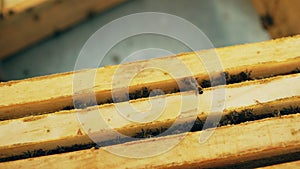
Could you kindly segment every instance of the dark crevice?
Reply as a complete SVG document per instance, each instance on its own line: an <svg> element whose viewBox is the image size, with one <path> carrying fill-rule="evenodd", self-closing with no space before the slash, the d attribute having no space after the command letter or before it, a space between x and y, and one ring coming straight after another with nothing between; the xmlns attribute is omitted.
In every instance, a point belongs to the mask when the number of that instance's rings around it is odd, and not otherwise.
<svg viewBox="0 0 300 169"><path fill-rule="evenodd" d="M88 100L83 96L82 98L78 97L76 98L74 102L74 106L67 106L62 109L65 110L70 110L74 108L79 109L84 109L93 106L111 103L115 103L124 102L131 100L134 100L142 98L152 97L157 96L174 93L180 92L193 91L198 92L198 94L203 94L203 92L202 88L197 82L194 78L188 77L180 80L179 79L180 86L180 90L178 87L173 89L174 90L166 91L157 88L153 89L149 89L148 87L143 87L140 89L129 93L121 92L114 92L112 97L103 102L97 103L94 102L96 101Z"/></svg>
<svg viewBox="0 0 300 169"><path fill-rule="evenodd" d="M297 68L291 72L291 74L295 74L300 73L300 68Z"/></svg>
<svg viewBox="0 0 300 169"><path fill-rule="evenodd" d="M238 74L231 75L226 72L223 73L216 77L212 77L211 81L210 80L203 80L203 81L199 83L195 78L191 77L182 78L182 79L178 81L177 87L172 90L166 91L167 90L157 89L152 89L152 90L147 87L143 87L140 89L130 93L115 93L113 94L115 95L103 102L96 103L92 101L88 101L84 98L75 100L74 103L75 106L67 106L62 109L63 110L69 110L74 109L74 107L78 109L82 109L93 106L111 103L116 103L139 99L142 98L152 97L162 95L188 91L198 91L198 94L203 94L203 88L207 88L211 87L211 83L212 81L214 87L215 86L227 84L231 84L238 83L249 80L254 80L250 77L251 75L251 71L244 71ZM178 86L179 84L180 88Z"/></svg>
<svg viewBox="0 0 300 169"><path fill-rule="evenodd" d="M254 80L251 77L251 71L246 71L248 70L244 71L243 71L238 74L229 74L228 72L224 72L219 75L220 76L215 77L211 77L211 80L203 80L201 83L200 81L200 86L203 88L208 88L214 86L224 85L225 83L227 84L231 84L238 83L250 80ZM225 77L225 81L224 83L224 79Z"/></svg>
<svg viewBox="0 0 300 169"><path fill-rule="evenodd" d="M89 149L95 147L96 149L100 147L95 143L91 143L89 144L79 145L77 144L70 147L61 147L59 145L56 149L52 150L45 150L39 149L37 150L24 152L23 154L10 157L5 158L1 158L0 161L0 162L11 161L16 160L29 158L43 156L55 154L58 154L68 152L76 151L80 150Z"/></svg>
<svg viewBox="0 0 300 169"><path fill-rule="evenodd" d="M84 98L80 99L80 98L75 100L74 103L75 106L67 106L62 109L63 110L69 110L74 109L74 107L78 109L82 109L93 106L111 103L116 103L139 99L142 98L152 97L162 95L188 91L198 91L198 94L203 94L203 88L208 88L212 86L217 86L227 84L231 84L238 83L250 80L254 80L251 77L251 71L244 71L240 72L242 73L230 75L229 73L225 72L216 77L211 77L211 81L209 80L204 80L199 83L200 82L197 82L195 78L190 77L184 78L178 81L180 86L180 89L178 86L172 90L153 89L152 90L147 87L143 87L140 89L130 93L115 93L113 94L115 95L103 102L96 103L92 101L88 101Z"/></svg>

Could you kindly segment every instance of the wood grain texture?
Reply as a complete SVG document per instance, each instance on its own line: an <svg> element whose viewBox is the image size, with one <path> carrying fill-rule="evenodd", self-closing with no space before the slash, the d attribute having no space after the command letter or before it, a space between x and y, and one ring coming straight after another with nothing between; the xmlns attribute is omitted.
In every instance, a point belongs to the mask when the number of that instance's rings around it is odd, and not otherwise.
<svg viewBox="0 0 300 169"><path fill-rule="evenodd" d="M37 168L146 168L165 168L200 167L216 167L239 162L252 160L300 151L300 114L295 115L291 115L278 118L265 119L263 120L236 125L217 128L212 136L204 144L199 144L199 140L202 132L188 133L184 138L184 135L176 135L128 143L101 148L97 150L93 149L61 154L9 162L0 163L0 168L27 168L33 166ZM148 152L153 150L153 148L158 147L163 149L168 143L182 139L177 146L157 156L136 159L134 158L123 157L110 153L112 151L126 153L130 154L134 152L138 154L142 157Z"/></svg>
<svg viewBox="0 0 300 169"><path fill-rule="evenodd" d="M116 139L118 135L113 135L112 129L128 136L134 136L142 130L150 129L154 130L168 127L194 121L196 116L204 122L208 115L212 113L214 98L215 92L221 90L221 86L213 88L205 89L203 94L195 98L195 92L190 92L178 93L155 97L150 99L147 98L130 101L130 105L126 103L108 104L93 107L83 110L74 110L57 112L55 113L10 120L0 121L0 135L2 139L0 141L0 158L19 155L27 151L31 151L40 149L47 150L52 150L57 148L57 146L71 146L75 144L87 144L92 142L89 136L94 135L98 137L97 142L112 140ZM300 107L300 88L296 85L291 85L300 81L300 75L297 74L246 82L224 86L225 95L219 101L225 103L220 113L224 116L233 112L241 113L244 110L250 110L254 116L272 114L276 111L280 112L283 108ZM140 115L146 114L151 111L151 115L143 117L144 123L133 122L132 117L136 117ZM136 113L125 106L130 106L140 112ZM120 134L119 138L125 137Z"/></svg>
<svg viewBox="0 0 300 169"><path fill-rule="evenodd" d="M210 60L211 57L217 57L224 70L230 74L237 74L243 71L251 71L251 78L260 78L289 73L300 68L300 53L299 49L300 41L300 36L258 43L222 48L202 51L195 53L185 53L174 56L130 63L122 65L108 66L97 69L83 70L75 73L71 72L17 81L13 81L5 83L0 83L0 119L6 119L15 118L24 116L57 111L73 104L73 94L74 76L79 77L80 82L79 88L82 89L78 94L83 95L91 90L95 91L98 103L103 102L111 98L111 89L125 89L128 87L130 92L146 87L150 89L161 89L165 91L172 91L177 86L177 82L169 73L181 74L183 76L194 76L200 84L204 79L208 79L208 74L207 70L215 70L215 64L205 63L209 66L204 66L203 60ZM185 73L182 69L177 69L183 65L191 71ZM92 84L83 82L92 79L89 77L95 77ZM121 70L122 74L116 78L116 72ZM149 67L162 68L160 69L144 69ZM129 84L124 83L131 78L133 78ZM167 72L161 71L168 67ZM112 86L113 82L118 86ZM131 76L137 72L136 76ZM87 91L83 90L87 87ZM219 72L212 72L218 74Z"/></svg>
<svg viewBox="0 0 300 169"><path fill-rule="evenodd" d="M260 15L263 26L268 30L270 34L273 38L277 38L294 35L299 34L300 34L300 25L298 21L299 20L300 12L299 7L300 9L300 1L296 0L252 0L254 5L256 8L259 15Z"/></svg>
<svg viewBox="0 0 300 169"><path fill-rule="evenodd" d="M87 0L83 2L79 0L31 0L29 1L23 1L12 3L9 1L4 1L2 15L3 18L0 22L0 44L1 48L0 53L0 60L23 49L39 41L56 33L64 30L85 19L92 13L97 13L117 5L125 0Z"/></svg>

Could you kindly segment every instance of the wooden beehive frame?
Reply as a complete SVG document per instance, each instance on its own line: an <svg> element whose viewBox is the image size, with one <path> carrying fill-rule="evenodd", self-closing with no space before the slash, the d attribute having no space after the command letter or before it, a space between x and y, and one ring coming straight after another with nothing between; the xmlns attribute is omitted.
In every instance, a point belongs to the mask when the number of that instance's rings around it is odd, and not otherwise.
<svg viewBox="0 0 300 169"><path fill-rule="evenodd" d="M298 20L300 12L299 10L300 4L299 0L284 0L286 1L278 0L252 0L253 3L260 17L263 27L268 31L272 38L277 38L289 36L296 35L300 33L300 24L298 24Z"/></svg>
<svg viewBox="0 0 300 169"><path fill-rule="evenodd" d="M84 122L78 120L77 113L82 114L95 113L99 110L104 119L104 121L117 131L129 136L133 136L143 129L151 129L168 128L174 123L180 114L185 116L181 123L192 121L198 113L198 119L204 122L206 118L211 112L214 90L218 90L220 87L205 89L203 94L199 96L199 112L195 109L182 114L181 110L189 110L189 104L183 104L184 100L193 100L195 93L193 92L176 93L167 95L154 97L153 100L165 99L166 103L164 110L159 118L148 124L141 124L132 122L125 119L120 115L116 106L124 103L108 104L92 107L88 109L78 110L69 110L48 114L25 117L18 119L6 120L0 123L0 130L5 133L10 132L11 136L2 139L0 146L0 158L19 155L26 151L33 151L37 149L49 150L54 149L58 146L71 146L75 144L88 144L92 142L87 133L88 129L82 127L80 124ZM235 84L226 86L226 98L224 98L225 103L223 115L231 116L233 112L243 113L248 111L254 116L275 116L274 111L279 111L292 105L295 107L300 106L300 89L296 85L290 87L288 91L284 90L286 84L292 84L296 83L300 80L300 76L291 75L275 77L267 80L266 79ZM148 107L147 105L151 104L149 98L130 101L133 107L140 107L140 112L147 112ZM100 131L99 136L103 137L102 141L107 141L115 139L114 137L106 136L104 130L107 128L99 128ZM234 122L227 122L224 118L221 122L224 125L236 123ZM91 118L89 121L90 125L100 122ZM19 136L25 134L27 139L21 142ZM60 136L54 134L60 130ZM157 106L156 111L158 112L160 108ZM16 128L16 130L11 131L12 128ZM64 126L65 122L69 125ZM41 123L44 127L40 128ZM253 91L248 94L247 91ZM250 117L244 121L250 120ZM59 121L64 123L55 123ZM46 135L41 138L40 135Z"/></svg>
<svg viewBox="0 0 300 169"><path fill-rule="evenodd" d="M1 0L0 23L0 44L1 48L0 55L0 59L7 57L45 38L65 30L82 20L92 15L117 5L125 0L87 0L83 4L81 0Z"/></svg>
<svg viewBox="0 0 300 169"><path fill-rule="evenodd" d="M185 53L174 56L126 64L121 67L126 70L123 77L118 78L119 81L126 81L127 74L130 75L132 70L141 70L146 66L150 64L160 67L169 67L169 70L178 71L177 65L171 66L168 64L175 58L181 61L191 72L195 79L201 84L204 80L209 80L208 73L198 55L206 57L213 55L218 55L224 71L231 75L237 75L243 72L251 72L248 78L253 79L257 79L286 74L299 71L300 65L300 52L297 47L300 45L300 37L295 37L245 45L201 51L196 55L195 53ZM73 72L68 73L58 74L43 77L39 77L21 81L14 81L6 83L0 83L0 92L7 97L0 98L0 119L8 119L30 115L57 111L73 104ZM149 69L137 74L129 86L129 92L140 90L144 87L151 89L159 88L168 93L172 91L176 88L177 84L170 74L157 70ZM113 77L114 73L118 70L119 66L115 65L91 70L85 70L77 72L78 76L83 75L82 80L90 75L95 73L95 79L94 90L97 96L98 102L104 103L111 98L111 92ZM24 90L31 93L29 96Z"/></svg>
<svg viewBox="0 0 300 169"><path fill-rule="evenodd" d="M175 147L169 151L160 155L149 158L138 159L122 157L112 154L108 150L122 151L122 149L136 151L135 146L146 149L144 151L151 151L152 146L158 146L163 148L167 143L181 139L182 135L174 135L132 143L126 143L118 145L106 147L105 150L101 148L97 150L93 149L78 151L70 153L47 156L34 159L28 159L3 163L0 163L0 168L26 168L35 166L45 168L66 168L86 168L143 168L147 167L156 168L202 167L201 168L217 167L262 158L296 152L300 150L299 137L300 119L299 115L291 115L280 118L266 119L237 125L221 127L216 130L213 137L203 144L199 144L199 139L201 132L190 133Z"/></svg>
<svg viewBox="0 0 300 169"><path fill-rule="evenodd" d="M194 167L216 167L239 164L246 161L250 161L299 152L300 127L299 123L300 99L300 88L296 85L300 80L299 70L300 64L298 47L300 42L300 36L252 44L202 51L196 53L203 57L214 53L218 54L228 78L238 77L243 71L247 76L229 84L215 87L203 86L203 82L208 80L208 75L195 53L188 53L157 59L135 62L124 65L129 71L131 67L142 67L147 64L153 64L162 66L174 59L179 59L186 64L199 84L203 87L203 92L197 96L200 109L193 109L188 105L181 105L183 101L188 101L196 95L194 91L177 92L175 82L170 76L159 71L144 71L133 79L129 87L131 93L143 89L152 90L158 88L170 94L152 97L152 101L162 99L166 100L165 108L160 117L149 123L139 123L126 120L118 113L116 106L129 102L143 112L147 111L150 100L147 96L141 96L133 100L116 103L107 103L100 100L101 105L80 109L62 110L66 106L72 106L72 79L75 72L47 76L24 80L0 83L1 102L0 109L0 129L3 138L0 142L0 159L8 162L0 163L0 168L13 168L33 166L47 168L67 167L112 168L116 167L131 168L155 167L159 168ZM177 146L166 153L154 157L139 159L126 158L108 153L105 149L121 151L128 148L134 151L134 147L143 147L145 151L149 151L146 146L164 146L186 134L183 125L195 122L193 121L197 118L192 130ZM153 137L164 132L179 118L178 127L175 132L171 132L166 136L136 141L129 140L122 141L123 138L114 138L106 127L90 130L82 126L82 121L78 121L78 116L98 113L99 109L105 123L109 124L112 129L131 137ZM224 106L220 123L212 125L219 125L214 134L205 144L199 144L199 139L203 125L208 115L212 114L211 105L213 92L221 89L225 90ZM84 70L75 73L98 72L94 87L98 97L107 100L111 99L111 77L119 65L100 68L96 70ZM88 134L96 134L109 144L99 149L88 149L90 145L95 146ZM50 155L58 147L71 147L75 145L85 145L78 151L67 153ZM11 161L10 160L40 155L48 155L43 157ZM87 123L96 123L95 119L87 117ZM154 108L154 112L158 112L159 108ZM44 153L35 154L37 150ZM42 90L47 86L49 90ZM154 135L155 130L160 130ZM183 80L191 77L183 77ZM28 152L26 157L24 152ZM194 127L197 122L198 126Z"/></svg>
<svg viewBox="0 0 300 169"><path fill-rule="evenodd" d="M0 32L1 39L0 44L3 48L0 52L0 59L7 57L45 38L64 30L69 27L82 20L88 16L104 10L125 1L126 0L112 0L108 1L98 0L86 0L85 4L81 4L79 0L0 0ZM275 38L286 36L294 35L299 33L299 24L297 24L299 11L298 8L300 3L296 0L281 1L275 0L252 0L254 5L255 6L260 17L263 25L269 32L272 37ZM22 27L22 31L18 30Z"/></svg>

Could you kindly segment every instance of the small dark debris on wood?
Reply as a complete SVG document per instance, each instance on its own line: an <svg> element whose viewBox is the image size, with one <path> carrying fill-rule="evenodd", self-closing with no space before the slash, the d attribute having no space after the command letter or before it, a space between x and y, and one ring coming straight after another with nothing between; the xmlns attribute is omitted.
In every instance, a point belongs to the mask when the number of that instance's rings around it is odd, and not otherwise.
<svg viewBox="0 0 300 169"><path fill-rule="evenodd" d="M11 16L15 14L16 13L12 10L9 10L8 13L9 16Z"/></svg>
<svg viewBox="0 0 300 169"><path fill-rule="evenodd" d="M267 29L273 26L274 26L274 21L271 15L267 13L267 14L261 16L261 18L260 18L263 25L264 29Z"/></svg>
<svg viewBox="0 0 300 169"><path fill-rule="evenodd" d="M87 13L87 18L95 18L93 17L97 16L98 13L95 11L92 10Z"/></svg>
<svg viewBox="0 0 300 169"><path fill-rule="evenodd" d="M33 18L34 21L39 21L40 20L40 16L37 14L33 14L32 18Z"/></svg>
<svg viewBox="0 0 300 169"><path fill-rule="evenodd" d="M61 33L64 31L59 30L55 30L53 33L53 37L58 37L63 34Z"/></svg>

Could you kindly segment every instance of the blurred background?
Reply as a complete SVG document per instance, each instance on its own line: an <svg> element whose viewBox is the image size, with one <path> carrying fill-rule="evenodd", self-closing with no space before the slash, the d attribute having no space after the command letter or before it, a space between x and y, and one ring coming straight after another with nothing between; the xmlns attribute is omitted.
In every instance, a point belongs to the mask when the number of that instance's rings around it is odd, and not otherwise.
<svg viewBox="0 0 300 169"><path fill-rule="evenodd" d="M271 15L273 10L265 12L264 7L259 1L256 5L253 0L130 0L126 1L120 0L105 1L101 0L89 0L85 1L73 0L34 0L30 1L18 0L1 0L1 7L0 34L0 60L0 77L2 81L21 79L62 72L72 71L76 60L80 51L84 44L92 34L106 24L122 16L139 12L162 12L172 14L183 18L194 24L206 34L215 47L221 47L267 40L274 36L268 32L269 27L273 26L275 22ZM118 64L128 55L135 51L146 47L159 46L162 48L174 48L177 53L186 52L185 48L178 47L164 39L153 36L147 37L133 37L122 42L122 45L118 45L111 50L105 58L101 66Z"/></svg>

